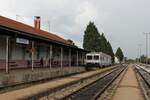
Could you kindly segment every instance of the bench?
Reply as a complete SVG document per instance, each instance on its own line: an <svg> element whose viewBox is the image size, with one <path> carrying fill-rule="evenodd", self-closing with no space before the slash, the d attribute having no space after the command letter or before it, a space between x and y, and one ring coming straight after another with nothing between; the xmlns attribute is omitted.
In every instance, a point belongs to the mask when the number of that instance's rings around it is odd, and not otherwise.
<svg viewBox="0 0 150 100"><path fill-rule="evenodd" d="M14 68L18 66L18 64L14 61L9 61L9 66L12 68Z"/></svg>

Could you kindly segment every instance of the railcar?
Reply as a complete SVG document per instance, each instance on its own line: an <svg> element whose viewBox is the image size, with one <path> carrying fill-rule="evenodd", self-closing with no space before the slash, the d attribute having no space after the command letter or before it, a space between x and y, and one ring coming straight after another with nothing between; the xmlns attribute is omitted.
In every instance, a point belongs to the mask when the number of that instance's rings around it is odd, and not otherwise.
<svg viewBox="0 0 150 100"><path fill-rule="evenodd" d="M111 56L101 52L90 52L92 53L88 53L87 52L85 61L86 67L99 67L100 68L111 65L112 64L111 57Z"/></svg>

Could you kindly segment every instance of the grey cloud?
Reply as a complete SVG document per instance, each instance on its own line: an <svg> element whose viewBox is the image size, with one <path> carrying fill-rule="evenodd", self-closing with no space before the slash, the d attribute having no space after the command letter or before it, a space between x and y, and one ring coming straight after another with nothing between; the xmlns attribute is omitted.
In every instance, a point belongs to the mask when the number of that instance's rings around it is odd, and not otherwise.
<svg viewBox="0 0 150 100"><path fill-rule="evenodd" d="M150 16L149 9L150 1L148 0L32 0L28 1L18 0L3 0L0 5L0 14L3 15L10 17L15 19L15 15L17 14L21 16L20 20L28 24L32 25L33 23L33 16L38 15L42 16L42 21L43 29L48 30L48 21L50 21L51 29L51 31L56 32L57 34L62 36L66 38L70 38L76 42L79 46L82 46L82 42L84 31L86 27L86 26L90 20L95 22L100 32L104 32L111 43L114 49L116 52L116 48L120 46L124 51L126 56L132 58L138 57L137 56L137 46L138 44L142 44L142 53L146 52L145 51L145 40L144 36L141 32L149 32L150 30L149 25L150 27Z"/></svg>

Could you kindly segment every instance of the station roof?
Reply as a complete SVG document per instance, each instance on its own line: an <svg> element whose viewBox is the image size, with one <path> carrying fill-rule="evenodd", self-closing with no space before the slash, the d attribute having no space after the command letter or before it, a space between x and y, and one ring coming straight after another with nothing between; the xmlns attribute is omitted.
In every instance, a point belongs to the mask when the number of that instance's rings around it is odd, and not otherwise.
<svg viewBox="0 0 150 100"><path fill-rule="evenodd" d="M1 16L0 17L0 26L1 26L12 29L17 31L24 32L24 33L32 35L41 37L47 39L48 39L52 41L56 41L58 43L68 46L74 47L78 48L77 47L66 40L59 36L54 34L54 33L47 32L40 29L37 29L33 27L20 22L18 22L14 20Z"/></svg>

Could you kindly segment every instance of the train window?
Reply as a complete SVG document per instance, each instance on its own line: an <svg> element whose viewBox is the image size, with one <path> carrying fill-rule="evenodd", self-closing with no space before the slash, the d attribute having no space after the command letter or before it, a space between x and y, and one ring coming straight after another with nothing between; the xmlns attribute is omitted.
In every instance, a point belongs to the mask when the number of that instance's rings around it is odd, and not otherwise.
<svg viewBox="0 0 150 100"><path fill-rule="evenodd" d="M87 60L92 60L92 56L87 56Z"/></svg>
<svg viewBox="0 0 150 100"><path fill-rule="evenodd" d="M99 60L99 56L94 56L94 60Z"/></svg>

